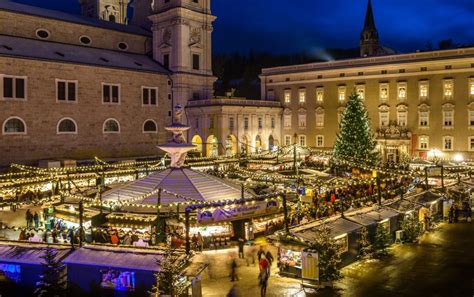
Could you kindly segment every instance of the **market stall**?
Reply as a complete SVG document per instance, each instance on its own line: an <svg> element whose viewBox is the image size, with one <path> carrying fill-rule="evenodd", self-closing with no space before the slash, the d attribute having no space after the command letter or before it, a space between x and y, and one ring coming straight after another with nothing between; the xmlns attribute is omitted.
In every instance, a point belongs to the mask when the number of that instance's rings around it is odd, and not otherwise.
<svg viewBox="0 0 474 297"><path fill-rule="evenodd" d="M395 231L397 231L399 227L399 219L400 213L394 210L384 207L375 206L371 207L368 207L358 210L346 213L345 214L346 219L354 222L366 227L368 231L369 238L372 242L374 241L376 229L379 224L382 224L390 233L393 237Z"/></svg>
<svg viewBox="0 0 474 297"><path fill-rule="evenodd" d="M66 204L54 205L53 212L49 214L56 219L61 221L67 228L74 227L79 227L80 219L79 206L75 204L64 203ZM101 226L105 221L105 215L101 214L98 210L88 208L83 210L83 225L85 228ZM51 227L51 220L47 225L47 227Z"/></svg>

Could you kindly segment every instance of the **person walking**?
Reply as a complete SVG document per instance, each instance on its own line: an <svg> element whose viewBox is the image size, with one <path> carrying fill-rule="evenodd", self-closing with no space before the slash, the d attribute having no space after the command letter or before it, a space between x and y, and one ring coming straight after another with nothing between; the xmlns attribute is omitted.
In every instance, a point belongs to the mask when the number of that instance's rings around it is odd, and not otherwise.
<svg viewBox="0 0 474 297"><path fill-rule="evenodd" d="M241 237L239 237L238 242L238 254L239 258L245 259L244 258L244 244L245 242L243 238Z"/></svg>
<svg viewBox="0 0 474 297"><path fill-rule="evenodd" d="M274 260L274 258L270 251L268 250L265 256L266 260L267 258L268 264L268 273L270 276L270 272L272 264Z"/></svg>
<svg viewBox="0 0 474 297"><path fill-rule="evenodd" d="M259 281L261 297L265 297L268 284L269 275L268 273L268 269L264 269L260 271L259 276ZM262 260L267 260L264 258L262 258Z"/></svg>
<svg viewBox="0 0 474 297"><path fill-rule="evenodd" d="M257 258L259 262L260 262L260 261L263 255L264 257L265 253L265 250L264 252L263 246L260 246L260 247L257 253Z"/></svg>
<svg viewBox="0 0 474 297"><path fill-rule="evenodd" d="M231 265L231 280L233 283L236 279L238 281L239 279L237 273L237 263L235 258L232 258Z"/></svg>
<svg viewBox="0 0 474 297"><path fill-rule="evenodd" d="M35 212L33 217L34 223L36 230L39 226L39 217L37 212Z"/></svg>
<svg viewBox="0 0 474 297"><path fill-rule="evenodd" d="M201 252L203 251L203 247L204 243L203 238L200 232L198 232L197 239L198 250Z"/></svg>

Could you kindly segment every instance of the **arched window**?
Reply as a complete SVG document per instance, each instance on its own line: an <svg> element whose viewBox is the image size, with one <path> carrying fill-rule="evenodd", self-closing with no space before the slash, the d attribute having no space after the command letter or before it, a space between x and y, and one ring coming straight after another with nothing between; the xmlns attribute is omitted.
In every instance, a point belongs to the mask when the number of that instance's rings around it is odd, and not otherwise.
<svg viewBox="0 0 474 297"><path fill-rule="evenodd" d="M110 22L114 22L115 24L116 20L116 19L114 15L109 15L109 20Z"/></svg>
<svg viewBox="0 0 474 297"><path fill-rule="evenodd" d="M114 119L108 119L104 122L103 127L103 133L120 133L120 126L118 121Z"/></svg>
<svg viewBox="0 0 474 297"><path fill-rule="evenodd" d="M143 133L157 133L157 125L155 121L153 120L147 120L144 122L143 129Z"/></svg>
<svg viewBox="0 0 474 297"><path fill-rule="evenodd" d="M2 131L3 134L26 134L27 132L26 124L25 123L21 118L17 117L11 117L7 119L6 119L3 124Z"/></svg>
<svg viewBox="0 0 474 297"><path fill-rule="evenodd" d="M74 120L70 118L63 118L58 122L57 129L57 134L76 134L77 132L77 126Z"/></svg>

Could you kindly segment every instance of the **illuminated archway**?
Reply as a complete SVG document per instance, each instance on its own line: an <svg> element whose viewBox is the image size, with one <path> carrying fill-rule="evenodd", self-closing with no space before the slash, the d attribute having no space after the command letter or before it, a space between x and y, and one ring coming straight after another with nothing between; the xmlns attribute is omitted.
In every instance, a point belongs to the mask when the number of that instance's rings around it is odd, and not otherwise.
<svg viewBox="0 0 474 297"><path fill-rule="evenodd" d="M203 143L202 139L200 135L194 135L191 142L192 142L192 144L196 146L195 150L194 151L201 153L202 153L203 147Z"/></svg>
<svg viewBox="0 0 474 297"><path fill-rule="evenodd" d="M207 139L206 144L206 156L210 157L214 157L218 156L218 139L214 135L210 135Z"/></svg>
<svg viewBox="0 0 474 297"><path fill-rule="evenodd" d="M255 139L255 150L257 153L261 152L262 148L262 141L260 135L257 135Z"/></svg>
<svg viewBox="0 0 474 297"><path fill-rule="evenodd" d="M271 152L272 151L275 145L274 143L274 139L272 135L270 135L268 141L268 148Z"/></svg>
<svg viewBox="0 0 474 297"><path fill-rule="evenodd" d="M233 135L228 135L226 139L225 146L225 151L227 156L233 156L237 154L237 138Z"/></svg>

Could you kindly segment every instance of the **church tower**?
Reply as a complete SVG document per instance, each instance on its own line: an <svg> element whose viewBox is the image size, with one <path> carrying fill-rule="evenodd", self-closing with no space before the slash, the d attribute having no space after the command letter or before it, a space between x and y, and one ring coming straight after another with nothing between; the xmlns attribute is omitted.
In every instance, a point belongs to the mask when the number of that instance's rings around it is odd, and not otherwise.
<svg viewBox="0 0 474 297"><path fill-rule="evenodd" d="M360 37L360 53L361 57L373 56L378 54L380 47L379 42L379 38L374 19L372 7L371 0L369 0L368 3L364 27Z"/></svg>
<svg viewBox="0 0 474 297"><path fill-rule="evenodd" d="M154 0L153 5L153 15L148 18L152 21L153 43L153 58L172 71L174 104L186 105L189 100L211 99L213 95L213 85L216 79L212 73L212 46L211 37L213 29L212 24L216 17L211 15L210 0Z"/></svg>
<svg viewBox="0 0 474 297"><path fill-rule="evenodd" d="M127 15L127 11L129 0L79 0L80 6L81 4L82 15L89 17L96 18L112 22L123 24L127 24L128 20Z"/></svg>

